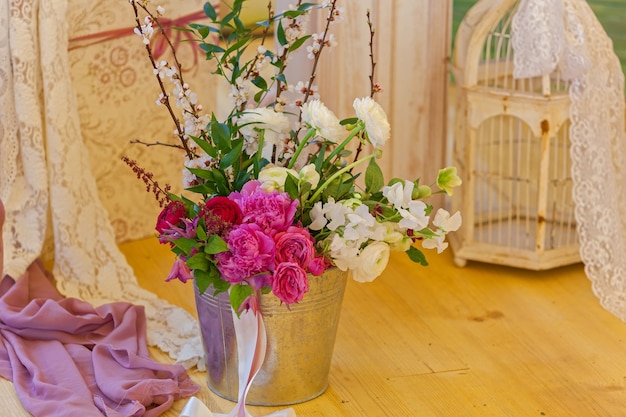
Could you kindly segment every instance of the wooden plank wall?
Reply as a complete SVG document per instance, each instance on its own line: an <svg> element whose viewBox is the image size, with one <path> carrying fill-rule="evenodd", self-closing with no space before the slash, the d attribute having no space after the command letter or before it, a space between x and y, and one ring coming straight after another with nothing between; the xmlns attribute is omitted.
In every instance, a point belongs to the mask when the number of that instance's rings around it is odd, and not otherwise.
<svg viewBox="0 0 626 417"><path fill-rule="evenodd" d="M446 164L446 127L448 75L448 64L450 55L452 0L345 0L346 20L332 28L339 43L333 51L322 60L318 73L319 88L324 102L340 117L353 116L352 103L355 97L369 96L370 59L369 54L369 31L366 18L367 9L371 10L373 24L376 30L374 53L376 64L376 80L384 89L376 98L387 112L392 128L392 139L385 147L381 165L387 179L393 176L413 179L421 176L424 182L431 183L435 178L437 170ZM320 28L324 21L317 21L316 25Z"/></svg>

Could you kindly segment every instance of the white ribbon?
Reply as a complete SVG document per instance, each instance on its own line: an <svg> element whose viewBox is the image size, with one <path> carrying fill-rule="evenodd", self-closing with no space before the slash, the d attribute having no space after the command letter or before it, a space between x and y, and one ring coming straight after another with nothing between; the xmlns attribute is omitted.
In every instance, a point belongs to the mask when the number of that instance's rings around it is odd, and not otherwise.
<svg viewBox="0 0 626 417"><path fill-rule="evenodd" d="M245 403L246 397L254 378L263 364L267 348L267 336L261 312L254 312L252 308L241 313L240 318L233 312L234 327L236 336L239 367L238 371L239 381L238 401L234 408L227 414L212 413L204 404L195 397L191 397L179 417L254 417L246 410ZM292 408L288 408L265 415L265 417L297 417L295 412Z"/></svg>

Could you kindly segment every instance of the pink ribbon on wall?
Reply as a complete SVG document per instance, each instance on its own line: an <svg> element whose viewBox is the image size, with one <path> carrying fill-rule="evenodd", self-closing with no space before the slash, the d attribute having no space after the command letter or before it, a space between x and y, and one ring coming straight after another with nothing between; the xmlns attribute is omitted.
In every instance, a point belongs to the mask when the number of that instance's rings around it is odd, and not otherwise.
<svg viewBox="0 0 626 417"><path fill-rule="evenodd" d="M175 30L175 28L185 26L197 21L208 18L203 11L198 11L173 19L163 17L158 19L164 32L157 30L155 35L152 39L153 47L153 55L155 59L159 58L168 50L168 45L166 37L170 39L175 48L180 43L186 40L193 41L194 39L193 35L187 31ZM76 37L69 39L69 51L121 38L132 35L135 35L133 27L114 29ZM197 63L197 49L193 47L194 64ZM215 9L218 9L219 5L214 5Z"/></svg>

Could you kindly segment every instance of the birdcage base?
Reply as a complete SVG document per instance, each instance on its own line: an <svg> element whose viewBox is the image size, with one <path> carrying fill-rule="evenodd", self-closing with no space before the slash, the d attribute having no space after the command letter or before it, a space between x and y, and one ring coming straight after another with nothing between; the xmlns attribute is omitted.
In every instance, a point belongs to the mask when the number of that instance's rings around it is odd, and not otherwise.
<svg viewBox="0 0 626 417"><path fill-rule="evenodd" d="M573 264L580 262L579 245L575 244L547 250L533 250L476 241L469 242L463 239L462 233L453 233L448 235L450 243L454 256L454 262L457 267L465 267L468 261L476 261L532 270L546 270Z"/></svg>

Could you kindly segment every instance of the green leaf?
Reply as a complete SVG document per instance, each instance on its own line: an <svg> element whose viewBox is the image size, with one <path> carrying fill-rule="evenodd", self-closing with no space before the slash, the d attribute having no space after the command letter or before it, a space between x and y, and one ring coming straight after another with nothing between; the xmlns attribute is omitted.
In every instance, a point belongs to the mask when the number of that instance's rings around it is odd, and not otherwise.
<svg viewBox="0 0 626 417"><path fill-rule="evenodd" d="M211 255L227 251L228 249L227 243L218 235L211 235L208 240L203 251L207 254L211 254Z"/></svg>
<svg viewBox="0 0 626 417"><path fill-rule="evenodd" d="M267 90L267 84L266 80L262 77L260 76L256 76L252 81L253 84L260 89L265 90Z"/></svg>
<svg viewBox="0 0 626 417"><path fill-rule="evenodd" d="M218 153L214 146L209 142L205 139L192 136L190 136L193 141L202 149L209 155L213 157L217 157Z"/></svg>
<svg viewBox="0 0 626 417"><path fill-rule="evenodd" d="M174 241L173 240L174 245L181 250L182 250L185 255L189 255L192 249L196 246L197 242L195 239L187 238L182 237Z"/></svg>
<svg viewBox="0 0 626 417"><path fill-rule="evenodd" d="M231 150L231 133L229 128L226 124L217 122L215 119L210 122L209 127L211 137L217 147L221 150Z"/></svg>
<svg viewBox="0 0 626 417"><path fill-rule="evenodd" d="M254 100L256 103L260 103L263 96L266 92L265 90L259 90L254 96Z"/></svg>
<svg viewBox="0 0 626 417"><path fill-rule="evenodd" d="M224 170L225 169L232 166L240 157L242 154L244 140L242 139L238 139L233 141L232 142L234 146L231 151L226 154L220 161L220 169Z"/></svg>
<svg viewBox="0 0 626 417"><path fill-rule="evenodd" d="M186 167L186 169L197 177L200 178L210 181L213 181L214 177L212 170L197 168Z"/></svg>
<svg viewBox="0 0 626 417"><path fill-rule="evenodd" d="M217 13L215 9L211 3L207 1L204 5L203 9L206 16L210 18L214 22L217 18Z"/></svg>
<svg viewBox="0 0 626 417"><path fill-rule="evenodd" d="M218 191L216 186L212 183L207 182L199 185L187 188L185 189L188 191L194 193L205 195L209 195L216 194Z"/></svg>
<svg viewBox="0 0 626 417"><path fill-rule="evenodd" d="M287 41L284 29L281 21L279 21L279 23L278 27L276 31L277 40L278 40L280 45L283 46L287 45L288 41Z"/></svg>
<svg viewBox="0 0 626 417"><path fill-rule="evenodd" d="M217 268L213 263L209 263L209 267L206 271L202 270L194 270L194 274L195 282L199 289L200 293L204 293L208 287L212 285L216 290L224 287L224 284L226 284L226 290L230 284L221 279L221 277Z"/></svg>
<svg viewBox="0 0 626 417"><path fill-rule="evenodd" d="M200 43L199 45L201 49L209 54L223 53L225 50L221 47L218 45L210 43Z"/></svg>
<svg viewBox="0 0 626 417"><path fill-rule="evenodd" d="M365 176L366 192L371 193L375 193L381 190L384 185L384 177L382 171L374 159L370 159L370 161L366 170Z"/></svg>
<svg viewBox="0 0 626 417"><path fill-rule="evenodd" d="M297 39L289 48L289 51L292 52L296 50L307 40L311 37L311 35L307 35Z"/></svg>
<svg viewBox="0 0 626 417"><path fill-rule="evenodd" d="M286 178L284 187L285 191L289 194L289 197L293 200L298 199L299 192L298 187L298 179L290 173L288 173Z"/></svg>
<svg viewBox="0 0 626 417"><path fill-rule="evenodd" d="M214 183L217 190L217 193L221 195L225 195L229 194L230 190L229 191L228 181L225 176L221 171L217 169L213 171L214 175Z"/></svg>
<svg viewBox="0 0 626 417"><path fill-rule="evenodd" d="M283 83L285 83L287 82L284 73L281 72L274 77L273 77L274 79Z"/></svg>
<svg viewBox="0 0 626 417"><path fill-rule="evenodd" d="M205 229L200 225L199 224L196 230L196 234L199 239L199 240L206 241L208 236L207 235Z"/></svg>
<svg viewBox="0 0 626 417"><path fill-rule="evenodd" d="M359 119L357 118L347 118L340 121L340 125L353 125L357 123Z"/></svg>
<svg viewBox="0 0 626 417"><path fill-rule="evenodd" d="M242 304L248 297L252 295L252 288L248 285L240 284L236 284L231 287L230 294L230 301L234 311L238 312Z"/></svg>
<svg viewBox="0 0 626 417"><path fill-rule="evenodd" d="M270 21L268 20L262 20L264 21L260 21L256 22L256 25L260 27L269 28L270 26Z"/></svg>
<svg viewBox="0 0 626 417"><path fill-rule="evenodd" d="M196 270L207 271L209 267L209 261L204 253L196 253L195 255L187 259L186 263L188 267L192 270Z"/></svg>
<svg viewBox="0 0 626 417"><path fill-rule="evenodd" d="M201 24L191 23L189 26L194 29L201 35L202 39L205 39L210 33L210 27Z"/></svg>
<svg viewBox="0 0 626 417"><path fill-rule="evenodd" d="M427 266L429 265L424 254L418 249L413 246L411 246L406 252L409 257L413 262L421 264L423 266Z"/></svg>

